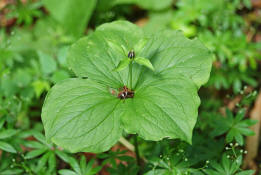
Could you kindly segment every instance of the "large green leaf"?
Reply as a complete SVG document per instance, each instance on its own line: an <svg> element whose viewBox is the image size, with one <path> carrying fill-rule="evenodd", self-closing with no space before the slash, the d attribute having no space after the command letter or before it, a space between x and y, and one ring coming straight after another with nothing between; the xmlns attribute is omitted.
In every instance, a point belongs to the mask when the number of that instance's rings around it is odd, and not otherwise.
<svg viewBox="0 0 261 175"><path fill-rule="evenodd" d="M155 69L155 74L161 75L174 74L180 74L186 77L191 80L199 87L203 84L206 83L209 78L209 73L211 69L212 58L209 52L201 42L197 39L192 40L188 39L179 31L170 31L166 30L158 33L154 35L150 36L150 39L142 51L142 55L140 56L150 59L151 62ZM138 80L137 81L137 86L147 80L145 76L137 76L141 73L139 72L144 70L139 69L136 76Z"/></svg>
<svg viewBox="0 0 261 175"><path fill-rule="evenodd" d="M115 44L120 46L118 47L126 48L126 50L131 50L134 46L143 36L142 30L133 24L121 21L110 24L105 24L97 28L95 32L88 36L81 39L77 42L73 44L69 52L68 61L69 67L72 68L76 75L80 77L88 77L92 79L112 87L116 87L118 88L127 83L128 73L128 68L120 72L113 71L124 57L124 53L119 51L116 47L111 46Z"/></svg>
<svg viewBox="0 0 261 175"><path fill-rule="evenodd" d="M43 107L42 117L47 139L51 139L55 143L73 152L82 151L98 152L107 150L120 138L122 131L120 124L120 120L121 108L119 108L120 101L109 93L108 87L90 80L82 79L69 79L58 83L49 92Z"/></svg>
<svg viewBox="0 0 261 175"><path fill-rule="evenodd" d="M177 74L172 74L168 75L155 75L151 77L151 81L145 85L136 89L134 98L130 100L126 100L125 105L126 110L121 119L125 130L129 133L137 133L146 140L159 140L165 137L174 138L180 138L191 143L192 135L192 131L195 124L196 123L197 111L200 101L197 95L197 88L195 84L184 76Z"/></svg>
<svg viewBox="0 0 261 175"><path fill-rule="evenodd" d="M72 34L77 37L78 37L82 35L91 16L96 4L96 0L62 0L64 1L56 0L43 0L44 4L49 11L52 16L59 22L60 22L67 32L71 33Z"/></svg>
<svg viewBox="0 0 261 175"><path fill-rule="evenodd" d="M140 28L126 21L116 21L116 22L105 24L97 28L98 29L87 37L81 39L72 46L69 52L68 60L68 64L78 77L88 77L88 79L71 79L63 81L52 88L47 97L43 108L42 117L47 138L51 140L57 144L74 152L79 151L101 152L110 148L118 139L121 135L123 129L129 133L136 133L143 138L149 140L159 140L166 137L171 138L179 138L191 143L192 133L197 117L197 111L200 101L197 92L200 86L208 80L211 68L212 59L209 52L197 39L191 40L185 38L181 32L173 31L165 31L152 35L146 35ZM148 59L154 68L154 72L145 66L137 64L133 64L133 82L134 98L122 99L117 98L117 93L118 89L126 85L130 88L128 78L128 68L118 72L113 71L124 57L126 57L126 53L136 47L141 40L144 45L144 47L136 53L137 58L142 57Z"/></svg>

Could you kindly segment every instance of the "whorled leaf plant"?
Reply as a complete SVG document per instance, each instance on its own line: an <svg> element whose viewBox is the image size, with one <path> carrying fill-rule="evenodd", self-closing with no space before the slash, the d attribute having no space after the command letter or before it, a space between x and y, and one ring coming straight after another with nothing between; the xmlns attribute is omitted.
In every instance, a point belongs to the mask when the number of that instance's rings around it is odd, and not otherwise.
<svg viewBox="0 0 261 175"><path fill-rule="evenodd" d="M49 92L45 100L42 112L42 119L47 139L72 152L102 152L107 150L115 144L122 135L123 131L133 134L137 133L142 139L158 141L164 138L178 138L191 143L193 128L196 122L200 101L197 92L201 85L207 82L211 70L212 58L210 53L198 39L189 40L180 31L164 31L150 35L145 34L142 29L127 21L118 21L110 23L104 24L97 28L95 32L81 39L71 46L68 57L68 64L78 78L68 79L56 84Z"/></svg>

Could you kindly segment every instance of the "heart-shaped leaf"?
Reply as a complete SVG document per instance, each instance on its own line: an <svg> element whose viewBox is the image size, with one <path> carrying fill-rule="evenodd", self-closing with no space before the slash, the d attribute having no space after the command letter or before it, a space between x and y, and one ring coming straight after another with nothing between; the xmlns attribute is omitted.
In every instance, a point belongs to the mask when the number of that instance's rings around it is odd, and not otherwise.
<svg viewBox="0 0 261 175"><path fill-rule="evenodd" d="M49 92L44 104L42 114L42 118L47 138L58 145L67 149L73 152L83 151L92 152L101 152L109 149L119 138L124 130L129 133L136 133L143 138L149 140L159 140L166 137L171 138L179 138L191 143L193 129L196 122L198 108L200 101L197 92L200 86L208 81L211 68L212 58L209 52L197 39L191 40L185 38L181 32L175 31L165 31L152 35L145 35L142 30L135 25L125 21L115 21L117 22L107 23L97 28L96 31L86 37L81 39L74 44L69 51L68 62L69 66L79 78L65 80L55 85ZM133 64L132 73L132 87L130 87L130 81L128 81L128 74L129 70L125 69L119 72L113 71L126 55L124 50L130 51L138 47L139 51L134 59L139 57L146 58L154 68L153 72L146 67L138 64ZM81 77L88 77L88 79L81 79ZM124 98L119 98L125 93ZM145 45L141 48L140 49L140 45Z"/></svg>

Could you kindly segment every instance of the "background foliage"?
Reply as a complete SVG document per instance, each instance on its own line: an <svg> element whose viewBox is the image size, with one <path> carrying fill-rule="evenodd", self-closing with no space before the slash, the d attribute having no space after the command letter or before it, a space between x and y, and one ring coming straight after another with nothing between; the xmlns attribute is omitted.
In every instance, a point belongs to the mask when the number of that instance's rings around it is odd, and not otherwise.
<svg viewBox="0 0 261 175"><path fill-rule="evenodd" d="M2 0L0 4L0 147L0 175L12 174L49 175L58 174L67 175L116 174L135 174L139 171L143 174L170 174L181 175L186 174L205 175L253 175L253 170L241 170L242 158L247 153L244 149L245 143L244 138L254 134L248 127L257 122L247 118L257 95L261 81L260 63L261 55L261 33L260 29L261 25L260 5L248 0L212 0L210 4L209 0L145 0L141 1L137 0L76 0L67 0L62 3L57 0ZM142 27L147 32L156 33L163 29L182 30L187 37L191 38L198 37L212 52L216 56L209 82L200 91L201 104L197 123L193 135L193 144L190 145L179 140L164 140L157 142L146 141L138 139L142 161L142 166L138 166L132 149L127 149L125 142L118 143L110 151L100 154L81 153L73 154L54 145L46 142L40 117L43 101L48 90L56 83L70 77L75 77L71 70L67 69L66 57L69 46L82 36L92 33L95 28L101 24L113 21L119 19L126 19ZM132 136L125 134L125 139L133 145L134 141ZM235 97L240 99L233 105ZM259 165L261 161L257 159L255 164Z"/></svg>

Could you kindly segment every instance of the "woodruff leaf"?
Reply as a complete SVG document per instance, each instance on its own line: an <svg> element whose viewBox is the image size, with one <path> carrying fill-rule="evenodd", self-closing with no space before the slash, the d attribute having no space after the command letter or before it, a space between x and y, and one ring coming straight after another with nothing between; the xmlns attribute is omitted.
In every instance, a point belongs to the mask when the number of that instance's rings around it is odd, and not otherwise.
<svg viewBox="0 0 261 175"><path fill-rule="evenodd" d="M44 104L42 112L42 118L47 138L62 147L74 152L82 151L93 152L100 152L108 150L121 137L123 129L129 133L136 133L143 138L149 140L159 140L166 137L171 138L179 138L191 143L193 129L196 122L198 108L200 101L197 92L200 86L208 81L211 68L212 58L208 50L197 39L191 40L187 39L179 31L163 31L159 33L151 35L146 35L139 27L126 21L118 21L110 23L104 24L97 28L96 31L73 44L69 52L68 59L68 65L75 73L79 78L65 80L57 84L49 91ZM109 89L118 89L124 86L129 87L128 74L128 68L118 72L112 70L118 65L122 59L123 54L116 46L111 49L111 43L116 44L128 51L132 50L139 43L144 43L144 47L141 48L136 58L140 57L145 58L153 65L154 71L149 70L144 66L137 64L133 64L132 75L132 91L134 91L134 97L122 100ZM79 77L88 77L88 79L82 79ZM146 38L146 42L143 42L144 38Z"/></svg>

